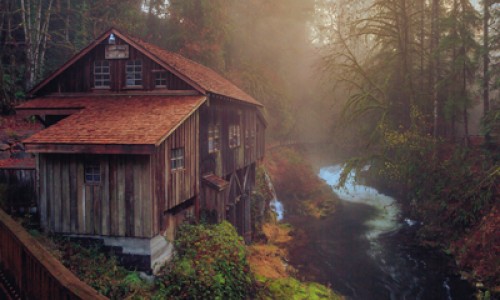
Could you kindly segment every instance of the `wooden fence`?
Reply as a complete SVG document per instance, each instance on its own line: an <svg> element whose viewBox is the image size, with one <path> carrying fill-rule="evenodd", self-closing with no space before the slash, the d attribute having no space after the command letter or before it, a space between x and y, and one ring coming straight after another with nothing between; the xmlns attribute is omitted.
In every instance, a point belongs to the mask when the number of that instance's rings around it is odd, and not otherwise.
<svg viewBox="0 0 500 300"><path fill-rule="evenodd" d="M81 281L45 249L20 225L16 222L2 210L0 208L0 268L15 282L13 282L20 292L21 298L26 299L107 299L92 288Z"/></svg>

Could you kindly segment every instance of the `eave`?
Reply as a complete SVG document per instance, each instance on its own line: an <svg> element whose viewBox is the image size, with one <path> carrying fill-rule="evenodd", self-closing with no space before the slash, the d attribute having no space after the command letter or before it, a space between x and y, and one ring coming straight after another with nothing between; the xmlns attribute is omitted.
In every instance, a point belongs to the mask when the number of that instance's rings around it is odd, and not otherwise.
<svg viewBox="0 0 500 300"><path fill-rule="evenodd" d="M38 153L49 154L53 153L62 154L126 154L149 155L154 154L156 146L147 144L52 144L30 143L24 143L26 152L31 153Z"/></svg>

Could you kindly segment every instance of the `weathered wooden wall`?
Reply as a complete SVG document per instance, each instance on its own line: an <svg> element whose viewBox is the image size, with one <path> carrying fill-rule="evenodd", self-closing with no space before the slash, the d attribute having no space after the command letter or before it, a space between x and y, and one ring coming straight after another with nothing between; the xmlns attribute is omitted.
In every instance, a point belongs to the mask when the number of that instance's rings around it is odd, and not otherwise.
<svg viewBox="0 0 500 300"><path fill-rule="evenodd" d="M0 168L0 183L10 184L14 184L31 187L34 191L35 185L35 173L36 173L34 168L25 169L15 168L16 169L8 168Z"/></svg>
<svg viewBox="0 0 500 300"><path fill-rule="evenodd" d="M108 299L80 280L70 271L66 268L34 239L18 224L14 221L4 212L0 208L0 268L6 272L9 277L14 279L15 286L20 292L22 299L39 299L43 300L48 299L52 300L65 299Z"/></svg>
<svg viewBox="0 0 500 300"><path fill-rule="evenodd" d="M41 213L41 224L48 231L70 234L139 237L153 237L153 204L150 163L150 156L144 155L61 155L39 154L39 170L40 194L39 205ZM101 168L101 184L86 184L84 178L84 162L92 160L98 161Z"/></svg>
<svg viewBox="0 0 500 300"><path fill-rule="evenodd" d="M154 182L155 200L154 215L155 213L155 234L157 234L162 230L166 229L168 215L166 212L180 206L188 200L198 196L200 191L199 153L199 113L196 112L183 123L158 147L153 159L152 165L155 166ZM179 170L171 170L171 149L184 148L184 168Z"/></svg>
<svg viewBox="0 0 500 300"><path fill-rule="evenodd" d="M34 168L0 168L0 184L6 184L3 197L6 197L4 204L10 208L8 209L16 209L19 207L27 208L35 204L36 196L36 172Z"/></svg>
<svg viewBox="0 0 500 300"><path fill-rule="evenodd" d="M230 174L251 164L263 156L263 136L264 129L260 121L257 120L257 107L246 105L239 105L238 102L232 102L211 97L209 106L205 106L200 109L200 138L201 174L214 173L221 177L225 177ZM208 148L208 129L211 124L219 124L220 128L220 150L214 153L209 153ZM229 145L229 126L237 122L240 126L241 136L241 145L232 149Z"/></svg>
<svg viewBox="0 0 500 300"><path fill-rule="evenodd" d="M94 87L93 80L93 65L95 60L105 60L105 47L107 44L107 39L103 43L97 46L80 60L66 70L44 88L37 93L41 95L53 93L71 93L92 92ZM101 92L110 91L117 92L129 89L125 84L125 65L128 60L142 60L143 73L143 86L142 90L151 90L155 89L155 71L162 69L159 65L152 61L130 45L129 50L129 58L123 59L109 59L110 65L111 85L109 89L99 89L95 91ZM167 71L167 85L169 90L192 90L193 88L172 73ZM116 45L127 44L118 38L116 38Z"/></svg>
<svg viewBox="0 0 500 300"><path fill-rule="evenodd" d="M256 164L254 163L234 172L234 173L226 178L229 182L229 187L226 193L226 219L235 226L239 234L244 237L247 242L250 242L251 238L251 192L255 186L255 180Z"/></svg>
<svg viewBox="0 0 500 300"><path fill-rule="evenodd" d="M249 195L255 184L255 167L256 161L263 158L265 146L264 147L265 125L258 114L257 107L244 105L221 98L212 96L209 106L205 106L200 109L200 138L201 175L212 173L229 182L227 190L217 191L205 184L202 189L201 199L202 209L212 219L222 220L227 219L236 227L239 233L249 241L251 231L250 224L250 199L244 195ZM220 149L214 153L208 153L208 128L217 123L220 128ZM237 147L229 147L229 128L230 124L240 124L241 145Z"/></svg>

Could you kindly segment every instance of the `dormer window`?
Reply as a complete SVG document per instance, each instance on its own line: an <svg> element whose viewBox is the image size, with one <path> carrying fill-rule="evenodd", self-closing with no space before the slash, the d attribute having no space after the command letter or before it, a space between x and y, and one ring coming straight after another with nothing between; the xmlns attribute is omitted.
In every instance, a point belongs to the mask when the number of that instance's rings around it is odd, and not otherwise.
<svg viewBox="0 0 500 300"><path fill-rule="evenodd" d="M167 88L167 75L166 71L155 72L155 87L158 88Z"/></svg>
<svg viewBox="0 0 500 300"><path fill-rule="evenodd" d="M129 87L142 87L142 61L140 60L130 60L126 62L126 86Z"/></svg>
<svg viewBox="0 0 500 300"><path fill-rule="evenodd" d="M97 88L109 88L110 86L110 66L109 61L105 60L101 60L99 61L95 61L94 64L94 87Z"/></svg>

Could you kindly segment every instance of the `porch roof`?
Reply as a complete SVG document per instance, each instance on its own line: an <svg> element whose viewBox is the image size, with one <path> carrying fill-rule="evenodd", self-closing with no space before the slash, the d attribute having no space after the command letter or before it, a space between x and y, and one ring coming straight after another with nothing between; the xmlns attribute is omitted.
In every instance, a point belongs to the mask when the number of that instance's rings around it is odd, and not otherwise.
<svg viewBox="0 0 500 300"><path fill-rule="evenodd" d="M16 107L18 111L30 112L34 114L49 111L53 114L71 114L67 117L50 127L35 134L23 141L29 152L46 152L50 148L52 152L86 152L82 149L68 148L69 145L77 145L88 150L90 145L99 145L101 150L105 152L113 147L102 148L103 145L116 146L143 146L145 152L149 152L153 148L162 142L181 124L206 100L206 96L122 96L58 98L38 98ZM58 149L48 147L51 145L59 145Z"/></svg>

